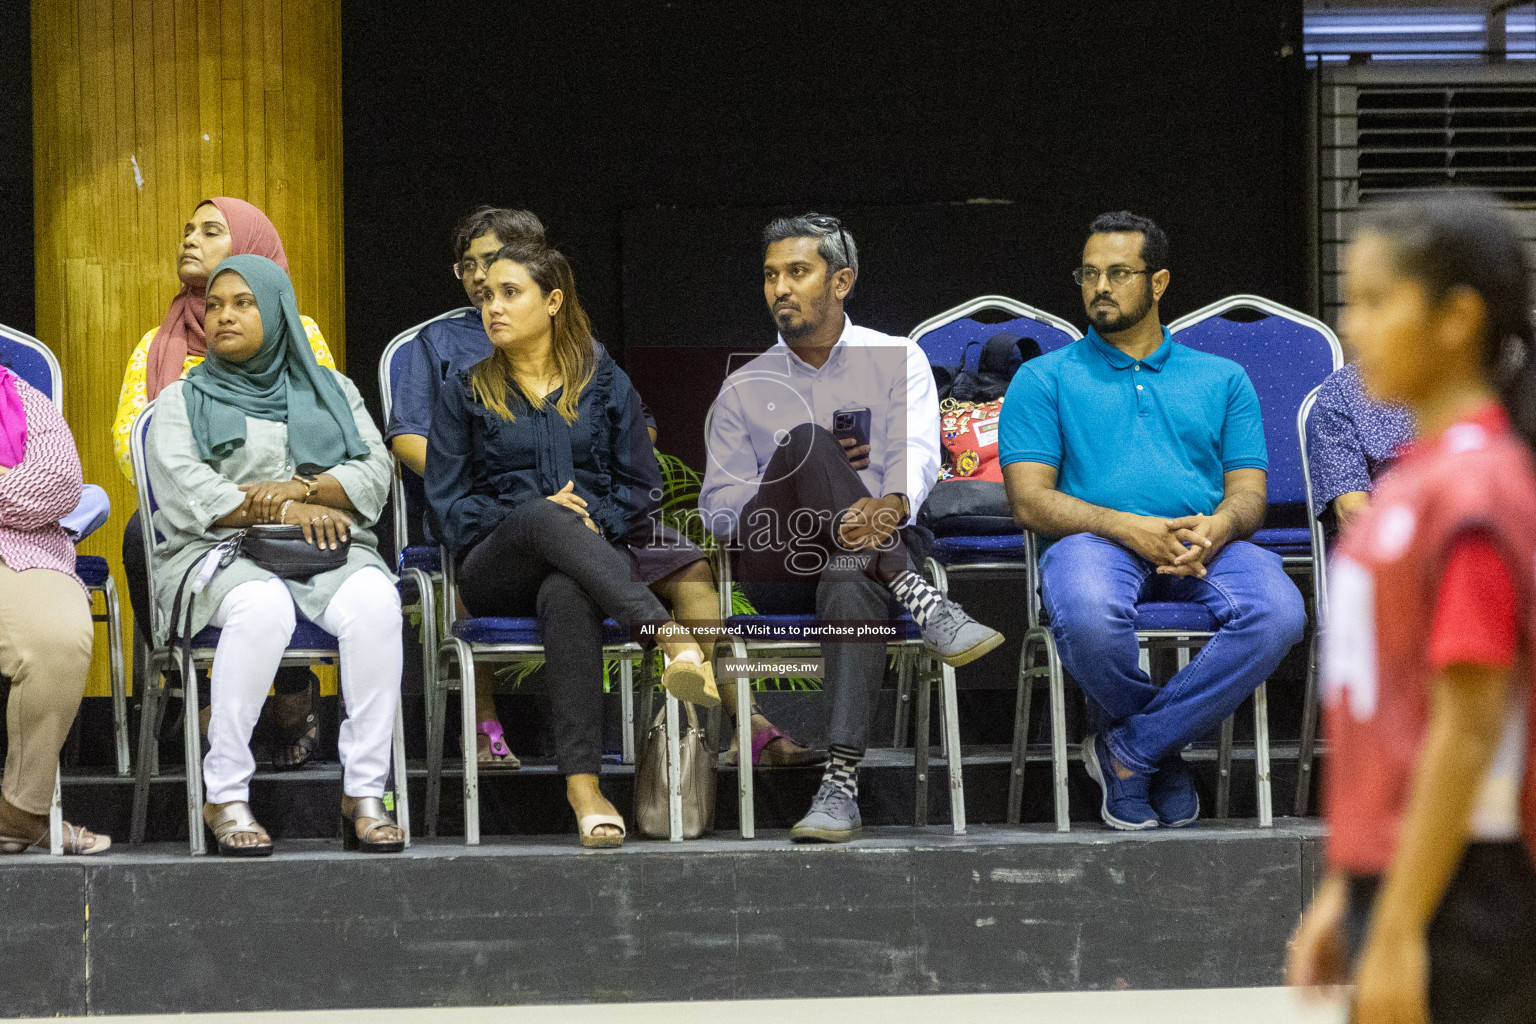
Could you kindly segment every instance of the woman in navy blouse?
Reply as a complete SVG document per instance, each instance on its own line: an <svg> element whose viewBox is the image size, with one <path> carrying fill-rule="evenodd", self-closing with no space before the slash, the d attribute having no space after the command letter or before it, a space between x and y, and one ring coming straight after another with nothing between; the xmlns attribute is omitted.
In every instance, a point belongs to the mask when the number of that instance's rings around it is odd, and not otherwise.
<svg viewBox="0 0 1536 1024"><path fill-rule="evenodd" d="M588 317L578 302L570 266L561 253L534 241L502 247L487 272L480 315L496 351L482 363L450 375L440 392L428 439L425 485L433 531L445 543L457 567L459 595L473 616L538 616L544 626L547 677L551 680L557 756L584 846L618 846L624 838L623 821L597 787L602 735L602 621L606 615L632 627L655 624L668 664L662 682L679 699L710 707L720 702L710 665L692 636L670 619L628 553L648 543L662 482L636 393L627 376L593 341Z"/></svg>

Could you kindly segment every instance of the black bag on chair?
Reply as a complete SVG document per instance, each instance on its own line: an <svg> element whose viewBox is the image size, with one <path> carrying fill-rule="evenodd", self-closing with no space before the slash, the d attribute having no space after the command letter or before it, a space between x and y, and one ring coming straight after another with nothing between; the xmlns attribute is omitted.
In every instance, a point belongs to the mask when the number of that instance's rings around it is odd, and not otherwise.
<svg viewBox="0 0 1536 1024"><path fill-rule="evenodd" d="M350 535L334 549L322 548L306 540L299 525L254 525L244 530L239 538L236 552L283 579L305 579L346 565L351 540Z"/></svg>
<svg viewBox="0 0 1536 1024"><path fill-rule="evenodd" d="M1001 482L982 480L953 479L939 482L930 493L919 512L918 521L937 537L964 535L969 536L996 536L1020 533L1022 529L1014 520L1006 497L1005 486Z"/></svg>

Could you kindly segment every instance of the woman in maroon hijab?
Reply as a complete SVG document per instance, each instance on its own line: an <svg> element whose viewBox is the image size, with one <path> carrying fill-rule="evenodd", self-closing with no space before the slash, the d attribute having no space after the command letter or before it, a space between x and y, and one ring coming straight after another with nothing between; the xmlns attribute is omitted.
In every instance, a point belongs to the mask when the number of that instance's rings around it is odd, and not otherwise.
<svg viewBox="0 0 1536 1024"><path fill-rule="evenodd" d="M218 197L201 201L187 221L177 253L177 273L181 286L160 325L143 334L126 367L113 429L113 443L121 471L133 481L129 439L133 420L163 389L203 361L207 350L204 327L205 291L209 272L230 255L251 254L268 258L286 271L290 270L281 238L269 218L257 207L239 198ZM318 740L315 717L313 676L306 667L280 669L274 681L278 699L269 703L273 743L272 764L277 769L299 768L313 756ZM126 526L122 555L131 605L140 630L148 634L150 605L139 515L136 511ZM300 317L318 364L334 369L336 364L317 325L309 317Z"/></svg>

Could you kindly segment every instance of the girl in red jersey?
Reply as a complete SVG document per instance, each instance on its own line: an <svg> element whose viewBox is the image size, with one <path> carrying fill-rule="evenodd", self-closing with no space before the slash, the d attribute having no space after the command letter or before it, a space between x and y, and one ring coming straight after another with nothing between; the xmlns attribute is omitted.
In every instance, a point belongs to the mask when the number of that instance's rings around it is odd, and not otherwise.
<svg viewBox="0 0 1536 1024"><path fill-rule="evenodd" d="M1366 220L1347 256L1343 334L1358 354L1361 377L1372 398L1412 408L1420 436L1379 484L1366 511L1347 530L1332 561L1324 678L1330 747L1325 786L1329 871L1291 942L1288 979L1299 986L1355 985L1352 1019L1359 1024L1536 1021L1536 788L1530 719L1536 621L1536 483L1530 450L1536 439L1536 358L1530 314L1530 267L1520 236L1491 199L1449 196L1387 208Z"/></svg>

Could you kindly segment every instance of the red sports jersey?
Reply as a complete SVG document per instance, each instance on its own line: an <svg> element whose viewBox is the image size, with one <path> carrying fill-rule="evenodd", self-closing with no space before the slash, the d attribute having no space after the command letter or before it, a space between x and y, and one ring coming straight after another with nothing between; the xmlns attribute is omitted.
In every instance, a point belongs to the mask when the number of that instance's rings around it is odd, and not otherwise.
<svg viewBox="0 0 1536 1024"><path fill-rule="evenodd" d="M1370 504L1348 528L1331 566L1323 681L1330 747L1324 782L1330 865L1357 875L1379 874L1389 867L1429 717L1429 688L1437 672L1431 645L1441 582L1454 544L1473 533L1491 544L1510 573L1520 634L1514 671L1516 683L1530 691L1535 683L1530 647L1536 624L1536 476L1528 448L1512 432L1502 408L1491 405L1474 416L1410 447L1378 482ZM1536 731L1527 720L1527 746L1521 796L1522 830L1530 847L1536 851L1536 759L1529 748Z"/></svg>

